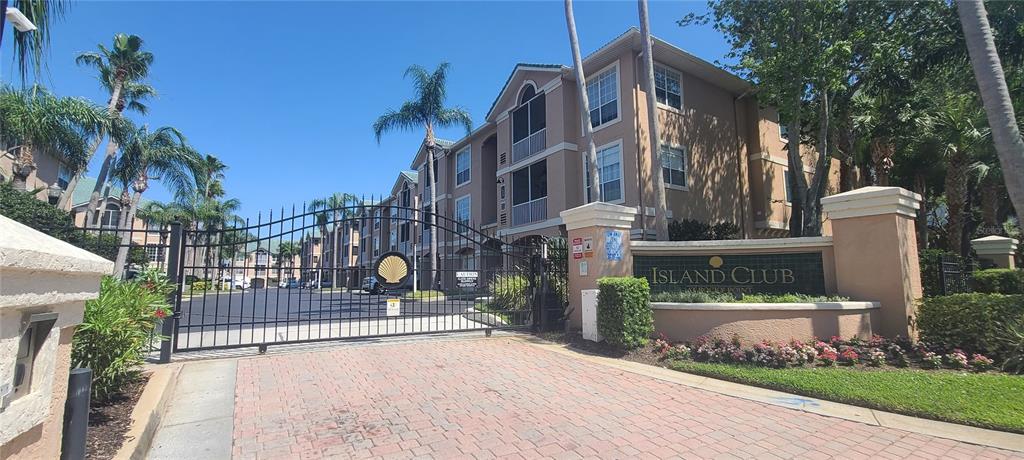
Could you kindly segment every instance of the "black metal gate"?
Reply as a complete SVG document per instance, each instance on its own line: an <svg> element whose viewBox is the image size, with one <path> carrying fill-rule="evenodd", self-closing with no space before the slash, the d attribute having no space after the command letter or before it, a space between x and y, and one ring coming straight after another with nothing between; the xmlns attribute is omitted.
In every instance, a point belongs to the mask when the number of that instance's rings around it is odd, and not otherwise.
<svg viewBox="0 0 1024 460"><path fill-rule="evenodd" d="M479 330L547 328L559 327L566 303L564 257L564 242L541 240L521 245L484 233L467 223L438 214L432 226L429 212L368 201L362 205L332 209L294 210L226 228L185 228L177 223L171 228L169 272L179 287L175 300L173 325L165 329L176 351L254 347L316 341ZM437 247L434 251L430 232L436 232Z"/></svg>

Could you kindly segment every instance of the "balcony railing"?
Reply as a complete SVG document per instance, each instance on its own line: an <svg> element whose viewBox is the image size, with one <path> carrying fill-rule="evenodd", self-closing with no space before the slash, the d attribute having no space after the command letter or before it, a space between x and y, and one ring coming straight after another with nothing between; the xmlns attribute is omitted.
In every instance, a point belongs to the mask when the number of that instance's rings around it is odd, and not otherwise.
<svg viewBox="0 0 1024 460"><path fill-rule="evenodd" d="M512 226L522 225L547 219L547 199L544 197L532 201L512 206Z"/></svg>
<svg viewBox="0 0 1024 460"><path fill-rule="evenodd" d="M512 149L513 163L520 161L545 150L547 146L546 137L546 128L532 134L526 138L514 143Z"/></svg>

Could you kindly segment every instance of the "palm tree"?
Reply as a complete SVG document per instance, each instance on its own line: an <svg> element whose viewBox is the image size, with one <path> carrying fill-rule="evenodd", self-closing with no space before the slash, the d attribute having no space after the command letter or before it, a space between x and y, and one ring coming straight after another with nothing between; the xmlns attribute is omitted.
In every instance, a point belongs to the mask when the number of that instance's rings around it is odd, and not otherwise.
<svg viewBox="0 0 1024 460"><path fill-rule="evenodd" d="M151 132L144 125L130 138L128 143L121 147L122 154L114 169L114 174L124 185L126 194L129 186L133 192L125 219L126 227L131 228L142 195L149 187L149 179L157 179L176 194L186 194L193 193L195 168L198 162L198 156L186 143L183 135L175 128L163 127ZM115 270L123 270L131 239L131 231L122 233L122 240L115 263Z"/></svg>
<svg viewBox="0 0 1024 460"><path fill-rule="evenodd" d="M590 116L590 109L581 57L576 30L572 4L572 0L565 0L565 11L570 44L573 57L578 99L583 117L584 142L587 146L587 154L589 169L589 178L591 194L591 201L602 201L602 194L600 188L599 169L597 163L596 147L593 138L593 128ZM659 170L658 175L662 175Z"/></svg>
<svg viewBox="0 0 1024 460"><path fill-rule="evenodd" d="M463 126L468 136L472 129L472 121L468 112L459 107L445 107L447 74L451 66L446 62L438 65L436 69L431 73L419 65L412 65L405 71L405 77L413 77L415 90L415 98L404 103L399 110L389 109L377 119L373 126L374 133L378 144L385 133L397 130L411 131L422 127L425 131L425 138L423 144L427 151L428 185L433 184L435 179L434 162L436 152L435 129L448 127ZM431 272L433 285L439 286L440 280L437 274L438 247L437 242L436 219L437 209L436 186L430 186L432 211L429 216L431 230Z"/></svg>
<svg viewBox="0 0 1024 460"><path fill-rule="evenodd" d="M301 250L301 246L293 241L286 241L280 243L277 248L278 266L279 267L278 278L282 278L280 269L282 262L286 260L287 262L289 278L292 277L294 265L294 256L300 254Z"/></svg>
<svg viewBox="0 0 1024 460"><path fill-rule="evenodd" d="M638 0L641 29L641 37L643 41L643 57L647 88L647 111L649 127L650 145L652 162L651 166L652 172L651 177L654 181L656 210L655 211L655 226L657 239L668 240L667 202L660 153L660 136L653 59L653 43L650 33L647 6L647 0ZM646 233L642 238L646 240Z"/></svg>
<svg viewBox="0 0 1024 460"><path fill-rule="evenodd" d="M147 114L149 109L143 101L156 95L155 89L148 85L136 82L131 81L123 83L120 100L116 103L116 112L120 113L126 109L143 115ZM85 171L85 167L74 173L61 196L57 205L59 209L67 209L80 179ZM98 149L104 136L100 135L94 138L89 150L89 161ZM113 130L110 134L119 142L123 140L124 135L134 131L134 126L127 130ZM108 93L112 93L113 82L109 79L113 76L108 73L102 81L104 87Z"/></svg>
<svg viewBox="0 0 1024 460"><path fill-rule="evenodd" d="M3 34L7 7L13 7L19 9L38 29L34 31L26 32L13 31L14 44L13 48L15 58L22 81L25 81L30 68L37 78L45 67L44 60L49 47L51 26L63 17L70 5L70 0L12 0L8 6L8 0L1 0L0 5L0 44L2 44Z"/></svg>
<svg viewBox="0 0 1024 460"><path fill-rule="evenodd" d="M310 209L328 211L332 212L333 222L333 235L331 249L331 258L332 268L331 273L332 287L337 287L337 273L341 232L340 227L343 219L347 219L353 215L353 207L359 203L359 198L353 194L343 193L335 193L326 198L318 198L311 201L310 205ZM324 222L323 229L326 230L326 222ZM322 221L318 214L318 222ZM321 237L326 238L325 232Z"/></svg>
<svg viewBox="0 0 1024 460"><path fill-rule="evenodd" d="M118 116L126 105L122 105L122 92L127 82L135 83L148 75L149 68L154 59L153 53L141 50L144 41L136 35L116 34L114 38L113 47L109 49L102 45L98 45L99 52L86 52L79 55L76 60L77 64L95 67L100 72L100 82L108 82L104 85L109 87L111 96L108 103L108 110L111 116ZM102 192L109 180L110 170L114 163L119 145L112 136L108 136L107 150L93 190L87 210L87 225L96 226L99 222L98 209Z"/></svg>
<svg viewBox="0 0 1024 460"><path fill-rule="evenodd" d="M1024 145L1015 116L1014 109L989 23L985 6L981 0L957 0L957 8L970 58L992 134L993 142L1000 161L1007 190L1015 209L1019 212L1024 209Z"/></svg>
<svg viewBox="0 0 1024 460"><path fill-rule="evenodd" d="M19 91L6 87L0 88L0 146L7 146L13 153L12 175L14 188L23 191L27 189L27 179L36 168L34 152L45 151L55 153L65 165L73 170L83 170L87 164L87 149L90 138L99 134L109 120L102 109L82 99L55 96L36 84L31 88Z"/></svg>
<svg viewBox="0 0 1024 460"><path fill-rule="evenodd" d="M211 154L207 154L200 159L198 167L199 174L196 177L196 185L202 196L208 199L218 198L224 196L223 182L227 165Z"/></svg>

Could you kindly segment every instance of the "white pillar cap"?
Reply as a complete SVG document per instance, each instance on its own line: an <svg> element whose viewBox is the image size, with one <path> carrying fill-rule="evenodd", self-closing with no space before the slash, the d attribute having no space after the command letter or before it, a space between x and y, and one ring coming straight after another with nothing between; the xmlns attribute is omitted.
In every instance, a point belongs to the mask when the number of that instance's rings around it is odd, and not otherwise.
<svg viewBox="0 0 1024 460"><path fill-rule="evenodd" d="M993 235L971 240L971 244L976 253L980 255L1005 255L1014 254L1017 248L1018 240L1012 238Z"/></svg>
<svg viewBox="0 0 1024 460"><path fill-rule="evenodd" d="M889 187L871 186L825 197L821 199L822 211L832 220L876 215L895 214L912 218L916 217L916 212L922 199L920 195L899 187Z"/></svg>
<svg viewBox="0 0 1024 460"><path fill-rule="evenodd" d="M595 202L560 212L560 216L567 229L571 230L595 226L615 228L631 228L637 214L637 207L628 207L602 202Z"/></svg>

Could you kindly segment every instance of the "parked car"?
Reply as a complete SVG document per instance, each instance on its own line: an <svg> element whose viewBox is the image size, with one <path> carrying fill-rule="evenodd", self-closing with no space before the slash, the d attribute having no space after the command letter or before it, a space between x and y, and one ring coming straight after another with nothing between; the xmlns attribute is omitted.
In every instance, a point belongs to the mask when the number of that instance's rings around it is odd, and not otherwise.
<svg viewBox="0 0 1024 460"><path fill-rule="evenodd" d="M322 288L332 288L333 284L332 280L328 279L324 279L320 281L319 287Z"/></svg>
<svg viewBox="0 0 1024 460"><path fill-rule="evenodd" d="M300 287L299 283L295 278L290 278L286 280L282 280L279 284L279 288L288 289L294 289Z"/></svg>
<svg viewBox="0 0 1024 460"><path fill-rule="evenodd" d="M386 292L386 290L379 282L376 276L372 275L367 277L363 278L361 286L362 290L371 294L376 295L382 294Z"/></svg>
<svg viewBox="0 0 1024 460"><path fill-rule="evenodd" d="M220 281L222 288L231 289L250 289L250 283L248 279L241 277L232 278L228 277L223 277Z"/></svg>

